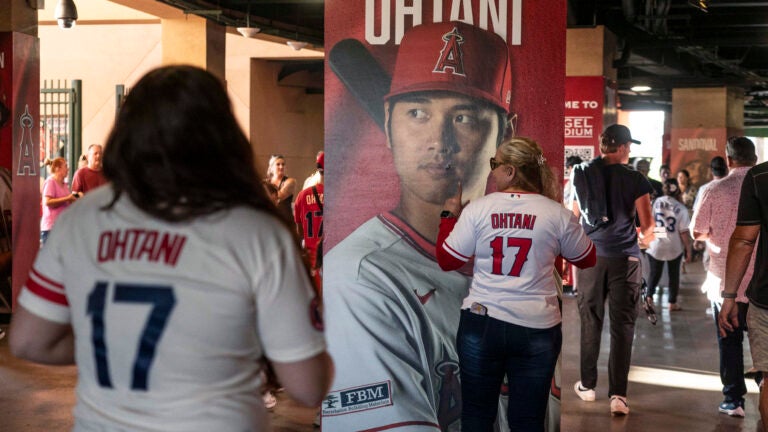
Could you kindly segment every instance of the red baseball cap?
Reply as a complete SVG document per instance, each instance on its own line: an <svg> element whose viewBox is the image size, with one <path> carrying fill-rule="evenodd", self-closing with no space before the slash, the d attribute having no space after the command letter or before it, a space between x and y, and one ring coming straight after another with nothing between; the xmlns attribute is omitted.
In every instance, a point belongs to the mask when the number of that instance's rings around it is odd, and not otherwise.
<svg viewBox="0 0 768 432"><path fill-rule="evenodd" d="M317 154L316 163L318 168L320 169L324 169L324 153L325 152L321 151Z"/></svg>
<svg viewBox="0 0 768 432"><path fill-rule="evenodd" d="M403 37L398 53L389 93L385 96L384 100L407 93L425 91L449 91L487 101L508 113L510 109L512 82L509 48L501 37L489 31L461 22L456 21L421 25L411 28Z"/></svg>

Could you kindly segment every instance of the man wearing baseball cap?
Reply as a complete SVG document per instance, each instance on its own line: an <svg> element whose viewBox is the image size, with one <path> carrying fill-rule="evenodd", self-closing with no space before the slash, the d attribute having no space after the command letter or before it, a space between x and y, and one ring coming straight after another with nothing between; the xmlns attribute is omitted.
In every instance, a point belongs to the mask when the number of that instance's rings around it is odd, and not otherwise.
<svg viewBox="0 0 768 432"><path fill-rule="evenodd" d="M386 140L400 183L398 206L367 221L325 255L324 301L327 339L339 372L322 407L322 426L328 430L433 430L456 431L460 430L461 400L458 358L455 342L462 299L466 296L471 277L471 268L453 272L441 272L433 253L444 199L454 195L460 182L466 199L484 195L488 173L487 162L506 132L512 82L508 47L498 35L458 21L415 26L404 35L397 57L389 93L384 98Z"/></svg>
<svg viewBox="0 0 768 432"><path fill-rule="evenodd" d="M606 128L601 137L600 148L601 156L575 167L571 173L575 197L572 208L597 250L597 263L593 268L577 270L578 306L581 321L580 358L581 380L575 383L574 390L581 399L588 402L596 400L597 367L606 299L610 305L611 346L608 371L610 410L613 415L625 415L629 413L627 398L627 386L638 301L642 282L641 254L640 247L649 244L653 239L654 222L651 213L650 197L653 189L644 175L627 167L632 143L638 144L626 126L615 124ZM640 223L639 234L635 224L636 216Z"/></svg>

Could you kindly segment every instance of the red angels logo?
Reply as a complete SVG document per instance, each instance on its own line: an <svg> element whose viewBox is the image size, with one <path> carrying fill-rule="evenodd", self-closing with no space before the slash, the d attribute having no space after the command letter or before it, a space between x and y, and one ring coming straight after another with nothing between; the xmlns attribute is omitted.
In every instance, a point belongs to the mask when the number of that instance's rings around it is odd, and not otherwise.
<svg viewBox="0 0 768 432"><path fill-rule="evenodd" d="M461 76L466 76L464 71L462 45L465 41L463 36L455 26L452 31L443 35L441 40L445 41L433 73L446 73L450 70L453 74Z"/></svg>

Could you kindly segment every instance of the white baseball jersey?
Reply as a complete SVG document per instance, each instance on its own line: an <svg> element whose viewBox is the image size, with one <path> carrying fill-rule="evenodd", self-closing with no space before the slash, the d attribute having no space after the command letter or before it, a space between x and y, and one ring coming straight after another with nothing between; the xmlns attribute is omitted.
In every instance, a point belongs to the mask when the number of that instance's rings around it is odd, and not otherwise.
<svg viewBox="0 0 768 432"><path fill-rule="evenodd" d="M690 219L688 209L680 202L669 196L663 196L656 199L652 206L653 214L657 228L665 227L664 235L657 235L655 239L651 242L646 252L654 258L661 261L668 261L676 258L683 253L684 247L680 234L688 235Z"/></svg>
<svg viewBox="0 0 768 432"><path fill-rule="evenodd" d="M444 244L444 249L458 260L467 261L474 255L474 266L472 283L468 295L463 301L462 308L469 308L472 303L477 302L487 307L489 316L511 323L532 328L549 328L558 324L561 320L558 299L557 284L553 274L555 258L559 255L570 261L578 261L588 256L594 247L572 212L564 208L561 204L539 194L495 192L470 202L463 210L456 224Z"/></svg>
<svg viewBox="0 0 768 432"><path fill-rule="evenodd" d="M312 288L291 233L273 217L242 206L184 223L166 223L139 211L124 194L111 211L100 210L112 197L112 187L102 187L85 196L60 216L45 246L41 250L18 302L32 313L52 321L71 324L75 332L76 360L79 374L75 415L75 431L175 431L184 432L237 431L260 431L268 429L268 419L260 397L259 359L262 355L279 362L297 362L321 353L325 347L324 336L310 318Z"/></svg>
<svg viewBox="0 0 768 432"><path fill-rule="evenodd" d="M329 431L385 430L421 431L459 430L461 405L458 359L455 344L461 301L466 295L470 279L468 272L444 272L438 267L434 254L435 246L394 215L387 213L369 220L327 253L324 259L324 307L328 349L335 362L336 372L331 391L322 404L322 429Z"/></svg>

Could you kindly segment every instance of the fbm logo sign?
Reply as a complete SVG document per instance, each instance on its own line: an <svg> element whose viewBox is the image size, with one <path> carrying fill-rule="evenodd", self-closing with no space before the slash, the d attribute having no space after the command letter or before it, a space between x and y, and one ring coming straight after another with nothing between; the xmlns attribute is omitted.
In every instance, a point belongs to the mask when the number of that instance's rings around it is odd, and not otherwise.
<svg viewBox="0 0 768 432"><path fill-rule="evenodd" d="M322 411L324 416L344 414L352 412L361 411L386 406L392 405L391 390L391 385L389 381L385 381L368 385L335 391L331 391L323 402Z"/></svg>

